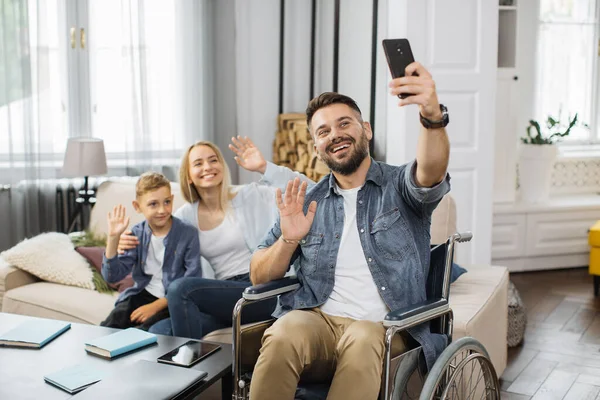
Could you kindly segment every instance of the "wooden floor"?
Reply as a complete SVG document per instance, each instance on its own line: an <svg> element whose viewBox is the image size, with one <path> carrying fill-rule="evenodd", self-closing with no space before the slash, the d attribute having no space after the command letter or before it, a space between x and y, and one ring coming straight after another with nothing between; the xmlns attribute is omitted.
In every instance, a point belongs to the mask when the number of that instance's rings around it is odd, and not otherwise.
<svg viewBox="0 0 600 400"><path fill-rule="evenodd" d="M508 348L508 365L501 378L502 400L546 400L557 399L580 400L600 400L600 298L594 299L592 280L586 268L578 269L511 274L511 279L518 289L527 308L528 322L524 343L516 348Z"/></svg>

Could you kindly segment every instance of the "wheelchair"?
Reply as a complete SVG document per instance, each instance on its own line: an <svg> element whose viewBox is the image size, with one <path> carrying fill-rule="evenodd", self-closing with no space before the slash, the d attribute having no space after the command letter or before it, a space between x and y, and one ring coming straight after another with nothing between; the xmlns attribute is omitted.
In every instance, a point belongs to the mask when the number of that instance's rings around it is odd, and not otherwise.
<svg viewBox="0 0 600 400"><path fill-rule="evenodd" d="M470 232L451 235L445 243L431 246L430 266L426 284L427 301L388 313L383 322L386 329L382 379L379 400L440 400L453 399L464 400L477 399L500 400L500 390L497 375L489 356L482 344L472 337L465 337L452 342L453 313L449 305L451 267L456 243L471 241L472 236ZM241 327L241 313L245 306L295 290L300 286L296 277L288 277L247 288L233 310L233 400L248 400L253 366L258 357L262 335L275 319ZM436 361L430 371L426 371L421 347L416 345L400 355L392 354L392 338L399 332L428 321L432 332L446 334L449 344ZM325 400L329 384L304 384L300 380L296 394L296 400Z"/></svg>

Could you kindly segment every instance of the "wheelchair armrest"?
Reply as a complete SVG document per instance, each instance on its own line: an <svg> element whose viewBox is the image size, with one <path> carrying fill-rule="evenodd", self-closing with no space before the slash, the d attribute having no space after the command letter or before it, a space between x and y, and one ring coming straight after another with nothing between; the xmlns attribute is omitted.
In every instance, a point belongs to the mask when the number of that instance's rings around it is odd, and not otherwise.
<svg viewBox="0 0 600 400"><path fill-rule="evenodd" d="M246 288L243 293L243 298L246 300L250 300L255 301L262 300L277 296L281 294L295 290L300 286L298 278L294 277L286 277L281 279L271 281L266 283L260 284Z"/></svg>
<svg viewBox="0 0 600 400"><path fill-rule="evenodd" d="M407 328L414 326L438 317L447 313L450 309L448 301L445 299L435 299L433 300L429 300L393 311L387 314L383 322L384 326L389 327L393 326Z"/></svg>

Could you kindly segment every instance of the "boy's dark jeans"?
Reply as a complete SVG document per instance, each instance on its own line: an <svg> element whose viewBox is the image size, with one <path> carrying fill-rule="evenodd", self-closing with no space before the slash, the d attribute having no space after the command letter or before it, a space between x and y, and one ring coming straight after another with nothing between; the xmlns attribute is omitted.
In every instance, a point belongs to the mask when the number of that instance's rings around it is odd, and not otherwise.
<svg viewBox="0 0 600 400"><path fill-rule="evenodd" d="M159 321L169 317L168 307L160 311L141 324L135 323L130 320L131 313L138 308L155 301L159 299L145 290L135 295L129 297L123 301L118 303L105 320L99 325L114 328L118 328L123 329L131 327L135 327L146 331L154 324Z"/></svg>

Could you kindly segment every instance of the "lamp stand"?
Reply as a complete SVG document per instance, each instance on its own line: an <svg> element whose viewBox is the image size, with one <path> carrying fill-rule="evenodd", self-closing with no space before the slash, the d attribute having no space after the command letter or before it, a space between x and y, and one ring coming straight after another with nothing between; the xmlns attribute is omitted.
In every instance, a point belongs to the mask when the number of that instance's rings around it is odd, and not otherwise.
<svg viewBox="0 0 600 400"><path fill-rule="evenodd" d="M71 233L74 227L77 220L81 215L83 211L83 206L88 206L96 202L95 191L88 189L88 176L85 176L83 188L78 191L78 196L75 200L75 208L72 213L69 217L69 227L67 233Z"/></svg>

